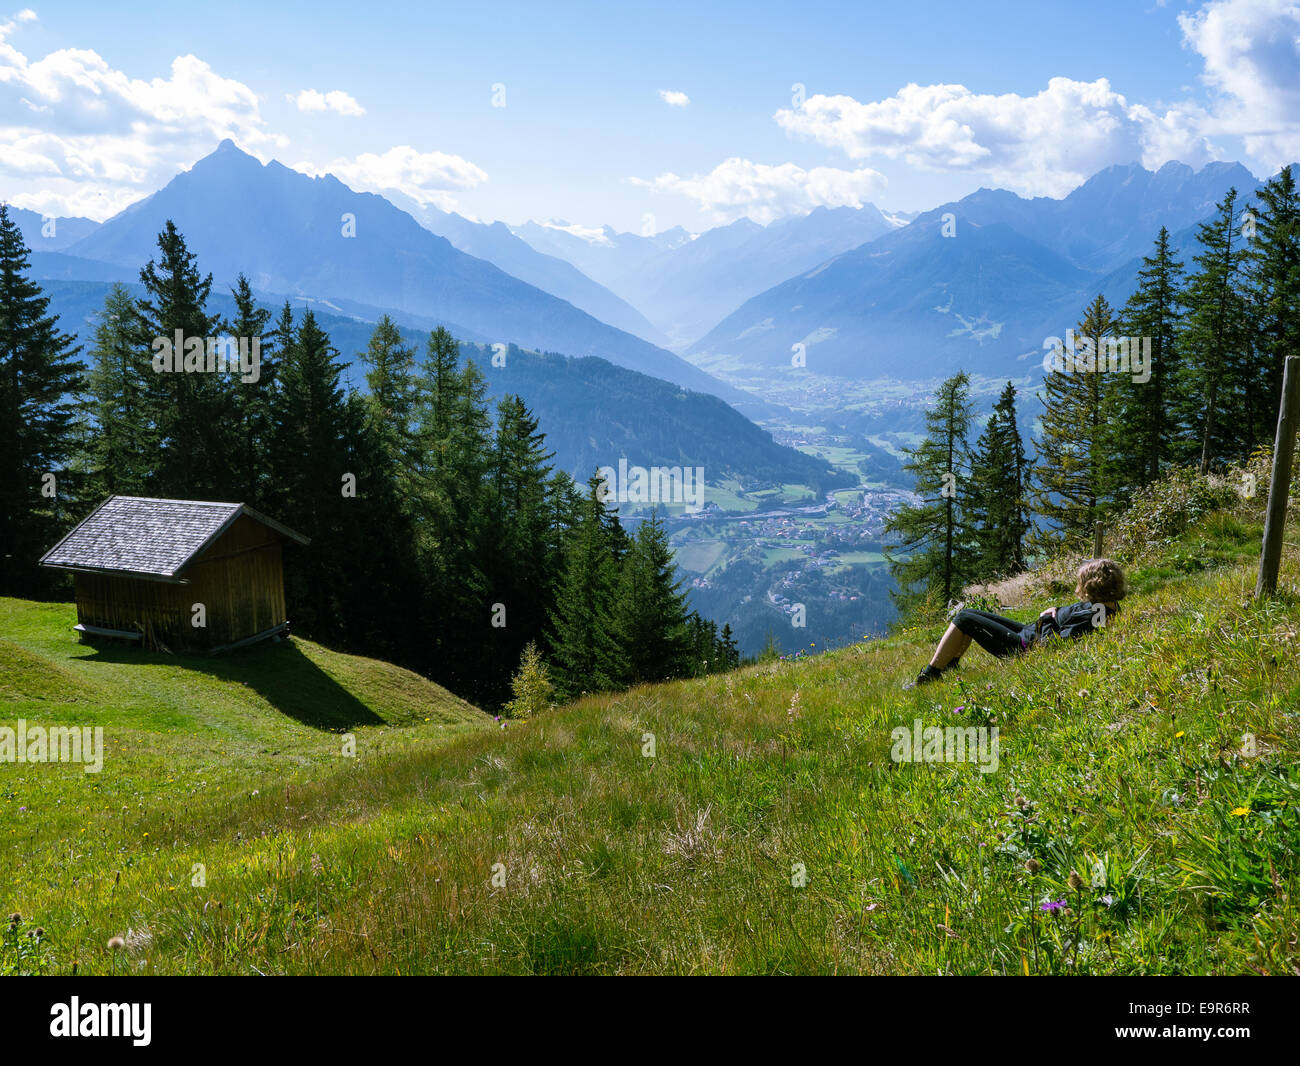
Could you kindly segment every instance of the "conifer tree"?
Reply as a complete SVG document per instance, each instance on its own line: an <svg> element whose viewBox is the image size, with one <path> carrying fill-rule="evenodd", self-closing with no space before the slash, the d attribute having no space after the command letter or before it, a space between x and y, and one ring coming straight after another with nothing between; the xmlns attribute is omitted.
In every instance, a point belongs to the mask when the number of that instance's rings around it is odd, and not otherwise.
<svg viewBox="0 0 1300 1066"><path fill-rule="evenodd" d="M217 337L221 319L207 311L213 276L200 274L196 258L170 219L157 239L158 255L139 272L146 294L136 303L143 334L156 354L164 354L156 345L174 345L178 334L184 344L202 345L199 351L172 351L173 371L153 372L147 400L150 420L157 430L160 450L155 472L158 493L182 498L226 500L233 495L225 453L229 443L225 430L232 403L229 376L206 371L208 339Z"/></svg>
<svg viewBox="0 0 1300 1066"><path fill-rule="evenodd" d="M1246 241L1245 266L1247 297L1257 365L1250 377L1250 387L1260 395L1254 405L1247 445L1268 441L1274 436L1286 355L1300 354L1300 201L1291 165L1258 189L1259 205L1258 215L1245 230Z"/></svg>
<svg viewBox="0 0 1300 1066"><path fill-rule="evenodd" d="M898 590L892 595L905 616L927 604L945 605L954 599L966 582L976 575L975 549L963 492L969 490L968 436L973 416L968 376L961 371L940 385L932 408L926 412L926 438L913 450L903 468L914 475L919 504L900 507L886 522L885 533L897 535L899 543L885 550Z"/></svg>
<svg viewBox="0 0 1300 1066"><path fill-rule="evenodd" d="M1207 473L1214 458L1233 458L1244 452L1240 381L1249 357L1249 342L1241 272L1244 256L1237 218L1237 195L1234 187L1217 206L1217 214L1211 221L1198 225L1197 239L1200 250L1194 258L1199 270L1189 279L1183 298L1187 311L1182 347L1189 371L1193 408L1189 416L1199 440L1199 472Z"/></svg>
<svg viewBox="0 0 1300 1066"><path fill-rule="evenodd" d="M415 380L415 348L405 343L399 329L386 313L379 319L361 359L367 368L366 377L369 393L365 401L370 413L371 428L380 442L385 457L396 469L405 470L409 465L414 445L414 421L417 399L417 388Z"/></svg>
<svg viewBox="0 0 1300 1066"><path fill-rule="evenodd" d="M257 352L256 371L250 371L246 381L243 373L233 375L229 383L230 399L225 455L229 465L227 479L232 500L264 506L275 475L273 442L275 434L274 413L274 395L277 383L275 361L276 336L269 329L271 312L257 305L247 277L240 273L232 292L236 310L229 327L236 351Z"/></svg>
<svg viewBox="0 0 1300 1066"><path fill-rule="evenodd" d="M548 568L548 547L550 540L550 505L548 499L552 457L536 419L518 396L507 395L498 402L494 446L488 481L486 524L483 541L483 564L491 602L505 604L509 624L494 631L493 658L514 661L528 641L544 640L546 623L554 604L557 574Z"/></svg>
<svg viewBox="0 0 1300 1066"><path fill-rule="evenodd" d="M721 669L725 671L738 668L740 664L740 652L732 630L729 624L724 624L719 641L719 650L721 661Z"/></svg>
<svg viewBox="0 0 1300 1066"><path fill-rule="evenodd" d="M55 542L64 517L76 501L77 487L69 465L77 431L78 395L83 386L73 337L59 331L57 319L48 314L49 300L29 277L29 252L19 228L0 203L0 592L10 595L34 595L50 588L53 576L37 567L38 560Z"/></svg>
<svg viewBox="0 0 1300 1066"><path fill-rule="evenodd" d="M346 429L351 423L340 382L341 368L336 350L310 310L305 311L288 350L281 354L280 387L275 396L276 450L283 522L312 540L309 547L286 554L286 583L291 600L300 605L301 619L308 632L321 636L343 632L339 601L342 588L338 572L349 555L340 535L349 517L345 508L359 508L367 487L357 477L353 496L351 480L358 473L350 468Z"/></svg>
<svg viewBox="0 0 1300 1066"><path fill-rule="evenodd" d="M589 481L578 524L571 537L564 576L558 594L551 622L551 636L553 679L558 693L567 700L585 692L597 692L614 688L621 671L618 660L619 648L610 630L616 575L611 561L610 528L607 524L599 476L593 476Z"/></svg>
<svg viewBox="0 0 1300 1066"><path fill-rule="evenodd" d="M1030 496L1034 513L1046 522L1037 529L1039 547L1057 540L1080 542L1091 537L1094 525L1108 512L1115 498L1121 458L1116 453L1116 430L1119 401L1119 375L1109 373L1107 338L1117 338L1118 323L1108 302L1100 294L1091 302L1078 326L1073 358L1067 349L1060 369L1055 367L1044 376L1044 391L1039 397L1044 406Z"/></svg>
<svg viewBox="0 0 1300 1066"><path fill-rule="evenodd" d="M512 698L505 706L504 710L511 718L526 719L548 708L554 696L554 687L551 682L548 669L541 656L536 643L529 641L521 653L519 669L511 680Z"/></svg>
<svg viewBox="0 0 1300 1066"><path fill-rule="evenodd" d="M153 385L148 344L142 333L134 299L124 285L116 284L109 291L95 327L89 388L89 413L94 425L86 440L92 469L90 494L95 500L112 494L149 495L153 490L154 469L159 453L157 433L145 400Z"/></svg>
<svg viewBox="0 0 1300 1066"><path fill-rule="evenodd" d="M968 513L978 551L975 568L979 578L986 579L1023 571L1026 567L1024 540L1030 527L1026 495L1028 468L1023 443L1016 418L1016 388L1008 381L994 409L972 455Z"/></svg>
<svg viewBox="0 0 1300 1066"><path fill-rule="evenodd" d="M1155 481L1169 463L1186 457L1185 437L1178 413L1187 407L1183 398L1184 380L1179 345L1183 316L1181 297L1184 284L1183 265L1173 254L1168 230L1161 226L1152 255L1145 257L1138 273L1136 290L1129 298L1122 313L1122 327L1132 344L1150 341L1150 380L1122 382L1117 444L1126 462L1123 488L1127 490Z"/></svg>
<svg viewBox="0 0 1300 1066"><path fill-rule="evenodd" d="M688 609L665 528L656 510L637 526L621 564L611 624L618 648L619 680L625 684L638 684L703 672L703 663L715 658L716 626L711 622L706 623ZM688 658L691 647L688 629L691 620L704 624L706 632L692 663Z"/></svg>

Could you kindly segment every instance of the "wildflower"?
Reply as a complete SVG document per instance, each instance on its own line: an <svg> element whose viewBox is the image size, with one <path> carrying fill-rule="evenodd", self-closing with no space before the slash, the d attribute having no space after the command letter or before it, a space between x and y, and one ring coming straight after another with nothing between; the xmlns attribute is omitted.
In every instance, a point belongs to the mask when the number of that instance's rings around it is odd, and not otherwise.
<svg viewBox="0 0 1300 1066"><path fill-rule="evenodd" d="M1252 813L1251 808L1247 806L1238 806L1230 812L1232 816L1245 817Z"/></svg>
<svg viewBox="0 0 1300 1066"><path fill-rule="evenodd" d="M1068 877L1068 884L1071 890L1078 892L1084 888L1084 882L1080 874L1075 870L1071 870Z"/></svg>
<svg viewBox="0 0 1300 1066"><path fill-rule="evenodd" d="M1108 894L1100 898L1102 902L1108 907L1112 906L1115 901L1112 895Z"/></svg>
<svg viewBox="0 0 1300 1066"><path fill-rule="evenodd" d="M121 936L112 936L107 943L107 947L111 950L121 950L125 948L125 939Z"/></svg>
<svg viewBox="0 0 1300 1066"><path fill-rule="evenodd" d="M18 912L14 912L10 914L8 921L12 924L20 924L22 921L22 915Z"/></svg>
<svg viewBox="0 0 1300 1066"><path fill-rule="evenodd" d="M1181 730L1175 734L1175 738L1180 738L1185 735L1185 731Z"/></svg>
<svg viewBox="0 0 1300 1066"><path fill-rule="evenodd" d="M1066 908L1066 899L1052 900L1044 901L1040 906L1040 910L1046 912L1054 914Z"/></svg>
<svg viewBox="0 0 1300 1066"><path fill-rule="evenodd" d="M1038 860L1031 858L1025 862L1025 869L1031 874L1037 874L1041 869L1041 864Z"/></svg>

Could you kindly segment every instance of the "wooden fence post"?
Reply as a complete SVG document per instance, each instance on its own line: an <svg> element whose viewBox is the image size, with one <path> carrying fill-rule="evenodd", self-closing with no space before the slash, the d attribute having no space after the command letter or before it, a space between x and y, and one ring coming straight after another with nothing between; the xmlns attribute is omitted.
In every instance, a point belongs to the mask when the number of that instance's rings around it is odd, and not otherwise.
<svg viewBox="0 0 1300 1066"><path fill-rule="evenodd" d="M1295 439L1300 418L1300 356L1288 356L1285 361L1282 394L1277 424L1265 524L1256 591L1256 597L1273 594L1276 589L1282 551Z"/></svg>

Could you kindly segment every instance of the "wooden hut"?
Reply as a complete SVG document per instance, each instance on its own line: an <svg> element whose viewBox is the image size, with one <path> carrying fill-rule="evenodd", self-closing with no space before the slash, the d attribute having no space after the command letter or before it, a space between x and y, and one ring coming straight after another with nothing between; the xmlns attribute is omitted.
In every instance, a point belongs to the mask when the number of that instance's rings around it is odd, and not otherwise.
<svg viewBox="0 0 1300 1066"><path fill-rule="evenodd" d="M281 548L287 540L305 545L308 539L243 504L114 496L107 499L42 558L40 564L73 572L79 631L84 637L119 637L173 650L223 650L273 636L287 628Z"/></svg>

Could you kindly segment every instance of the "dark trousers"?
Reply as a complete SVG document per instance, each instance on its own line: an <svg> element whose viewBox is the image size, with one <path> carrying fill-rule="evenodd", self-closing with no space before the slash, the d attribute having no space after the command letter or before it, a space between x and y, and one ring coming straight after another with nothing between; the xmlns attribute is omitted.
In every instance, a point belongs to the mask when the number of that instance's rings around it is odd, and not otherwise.
<svg viewBox="0 0 1300 1066"><path fill-rule="evenodd" d="M1026 628L1032 629L1032 623L1028 626L1013 619L988 612L971 609L962 609L953 619L953 623L961 632L970 637L988 652L998 657L1004 657L1022 651L1026 646L1021 637Z"/></svg>

